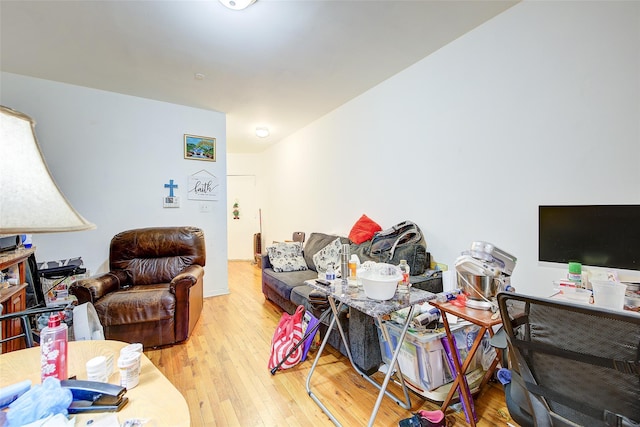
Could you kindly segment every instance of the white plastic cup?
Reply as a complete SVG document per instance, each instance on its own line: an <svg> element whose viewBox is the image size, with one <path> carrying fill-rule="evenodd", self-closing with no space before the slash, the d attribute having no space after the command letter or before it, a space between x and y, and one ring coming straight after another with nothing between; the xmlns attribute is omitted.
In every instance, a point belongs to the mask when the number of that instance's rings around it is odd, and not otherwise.
<svg viewBox="0 0 640 427"><path fill-rule="evenodd" d="M127 352L126 354L121 354L118 360L118 366L120 373L120 385L128 390L133 388L139 384L140 358L141 354L136 352Z"/></svg>
<svg viewBox="0 0 640 427"><path fill-rule="evenodd" d="M140 343L134 343L123 347L120 351L120 356L126 356L131 354L138 355L137 361L138 361L136 368L137 374L139 377L141 371L140 356L143 352L143 345Z"/></svg>
<svg viewBox="0 0 640 427"><path fill-rule="evenodd" d="M599 281L593 280L591 281L594 298L594 304L598 306L615 310L624 310L624 302L627 285L619 282L609 281Z"/></svg>
<svg viewBox="0 0 640 427"><path fill-rule="evenodd" d="M125 353L132 352L140 353L140 355L143 351L143 345L140 343L134 343L126 346L121 349L120 352L121 355Z"/></svg>
<svg viewBox="0 0 640 427"><path fill-rule="evenodd" d="M86 362L87 381L91 381L104 382L108 382L107 363L107 358L104 356L99 356L93 358Z"/></svg>

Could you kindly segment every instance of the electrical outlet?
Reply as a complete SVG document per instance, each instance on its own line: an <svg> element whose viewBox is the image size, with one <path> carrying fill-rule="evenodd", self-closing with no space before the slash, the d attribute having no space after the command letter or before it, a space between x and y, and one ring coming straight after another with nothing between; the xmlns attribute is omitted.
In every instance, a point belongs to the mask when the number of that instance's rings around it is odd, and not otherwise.
<svg viewBox="0 0 640 427"><path fill-rule="evenodd" d="M209 213L211 212L211 208L210 204L203 202L199 206L201 214L202 213Z"/></svg>

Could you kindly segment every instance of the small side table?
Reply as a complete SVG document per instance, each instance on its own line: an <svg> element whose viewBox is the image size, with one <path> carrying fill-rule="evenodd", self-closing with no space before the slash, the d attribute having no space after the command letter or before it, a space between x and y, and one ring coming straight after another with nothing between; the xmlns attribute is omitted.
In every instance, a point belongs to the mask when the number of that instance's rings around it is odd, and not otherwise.
<svg viewBox="0 0 640 427"><path fill-rule="evenodd" d="M467 307L460 307L448 302L429 301L431 305L435 306L440 310L447 335L449 346L452 349L451 354L456 371L456 376L447 396L442 405L441 409L444 413L450 404L457 389L460 388L460 398L464 403L466 408L472 408L473 398L467 386L465 374L479 347L486 332L492 337L494 333L493 327L502 324L502 320L499 313L493 313L489 310L480 310ZM457 353L452 332L446 314L454 315L480 327L480 329L464 361L460 360ZM498 353L489 368L486 372L480 384L480 389L485 386L488 381L492 376L500 359L500 351L496 349ZM477 420L469 410L468 416L470 425L475 427Z"/></svg>

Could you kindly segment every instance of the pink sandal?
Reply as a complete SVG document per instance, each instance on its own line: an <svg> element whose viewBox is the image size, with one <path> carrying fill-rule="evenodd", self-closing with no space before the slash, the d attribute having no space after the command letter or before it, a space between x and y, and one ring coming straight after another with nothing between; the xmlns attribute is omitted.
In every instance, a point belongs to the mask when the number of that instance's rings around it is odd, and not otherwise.
<svg viewBox="0 0 640 427"><path fill-rule="evenodd" d="M440 410L432 411L420 410L416 413L421 419L422 422L426 421L426 427L446 427L446 421L444 413Z"/></svg>

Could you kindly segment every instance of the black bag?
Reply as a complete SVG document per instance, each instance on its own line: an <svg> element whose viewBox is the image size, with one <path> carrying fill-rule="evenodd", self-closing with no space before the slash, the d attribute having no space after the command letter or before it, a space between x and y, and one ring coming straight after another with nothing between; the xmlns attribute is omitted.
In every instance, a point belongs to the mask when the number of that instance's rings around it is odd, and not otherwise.
<svg viewBox="0 0 640 427"><path fill-rule="evenodd" d="M34 254L31 254L27 261L28 267L26 270L26 280L29 286L26 289L26 308L41 307L45 307L46 303L39 275L37 262Z"/></svg>
<svg viewBox="0 0 640 427"><path fill-rule="evenodd" d="M407 260L410 270L410 275L418 275L422 274L429 268L430 262L429 255L426 249L426 243L423 234L417 225L410 221L404 221L388 229L377 232L369 242L369 246L366 248L366 243L361 246L361 254L367 258L377 262L381 262L396 265L403 259Z"/></svg>

